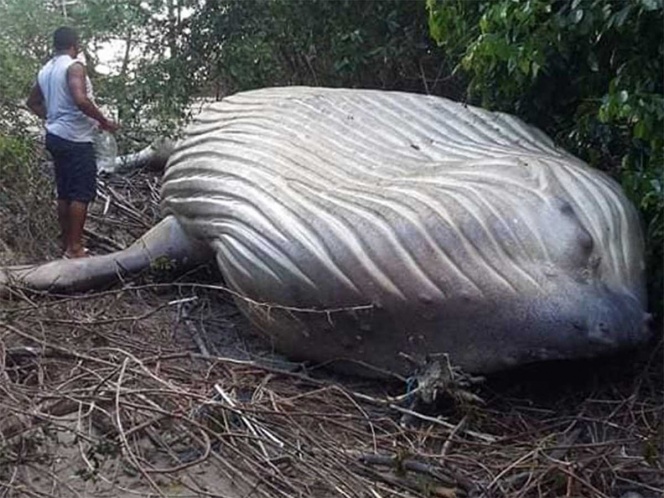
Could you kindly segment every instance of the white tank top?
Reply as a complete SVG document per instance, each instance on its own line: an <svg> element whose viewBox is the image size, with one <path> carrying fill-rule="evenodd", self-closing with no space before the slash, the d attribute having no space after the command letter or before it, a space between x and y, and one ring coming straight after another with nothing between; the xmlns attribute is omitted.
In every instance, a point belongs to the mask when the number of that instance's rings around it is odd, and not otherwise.
<svg viewBox="0 0 664 498"><path fill-rule="evenodd" d="M97 127L97 122L87 116L76 106L68 86L67 70L73 64L82 62L66 54L54 56L40 71L38 75L38 84L44 97L47 112L46 127L47 131L64 139L76 142L93 142ZM92 101L92 86L90 80L86 76L86 91L88 96Z"/></svg>

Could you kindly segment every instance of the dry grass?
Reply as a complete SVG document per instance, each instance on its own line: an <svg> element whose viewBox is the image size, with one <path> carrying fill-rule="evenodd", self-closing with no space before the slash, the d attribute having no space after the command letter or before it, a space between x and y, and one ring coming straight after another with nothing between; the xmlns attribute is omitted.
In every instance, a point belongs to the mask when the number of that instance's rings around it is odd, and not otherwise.
<svg viewBox="0 0 664 498"><path fill-rule="evenodd" d="M268 343L257 338L224 292L207 284L215 281L212 270L202 269L171 283L171 276L153 272L106 291L76 296L34 295L18 290L0 303L0 437L0 496L85 496L446 497L580 497L661 496L664 491L662 411L664 407L661 342L640 353L585 363L542 366L496 376L476 388L485 405L463 405L444 399L412 411L402 381L381 382L341 377L310 366L288 362L272 353ZM157 178L142 172L129 181L118 179L104 184L90 224L92 249L101 253L127 244L157 217Z"/></svg>

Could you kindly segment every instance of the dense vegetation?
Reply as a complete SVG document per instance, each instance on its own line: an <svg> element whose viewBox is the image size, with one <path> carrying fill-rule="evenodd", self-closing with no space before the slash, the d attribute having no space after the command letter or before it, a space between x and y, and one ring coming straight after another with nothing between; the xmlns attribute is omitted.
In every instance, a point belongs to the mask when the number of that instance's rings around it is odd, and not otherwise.
<svg viewBox="0 0 664 498"><path fill-rule="evenodd" d="M205 83L214 86L217 94L273 85L315 85L393 89L435 93L444 93L445 74L442 55L429 35L426 12L422 3L397 0L371 0L359 2L352 0L228 0L224 2L208 2L198 15L192 17L192 33L189 48L193 57L203 57L198 66L206 68Z"/></svg>
<svg viewBox="0 0 664 498"><path fill-rule="evenodd" d="M173 131L186 117L186 110L193 97L218 97L240 90L265 86L298 84L396 89L441 95L516 114L546 130L558 143L617 178L640 209L647 229L652 306L660 309L664 234L664 198L662 183L664 104L662 76L664 71L663 12L662 0L634 0L627 2L596 0L365 0L209 0L81 0L63 10L61 2L45 0L0 0L0 158L0 195L13 149L33 154L25 140L26 120L20 105L40 64L48 55L52 28L65 23L78 27L84 37L87 57L99 99L116 110L124 126L123 147L133 147L145 138ZM113 39L125 50L113 74L96 74L98 48Z"/></svg>

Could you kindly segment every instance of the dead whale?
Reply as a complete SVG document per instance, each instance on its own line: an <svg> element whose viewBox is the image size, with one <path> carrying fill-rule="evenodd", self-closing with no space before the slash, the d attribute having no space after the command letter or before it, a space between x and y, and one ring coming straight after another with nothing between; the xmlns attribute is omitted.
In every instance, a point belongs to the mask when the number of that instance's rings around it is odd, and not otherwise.
<svg viewBox="0 0 664 498"><path fill-rule="evenodd" d="M290 87L243 92L206 106L170 153L162 187L163 221L127 250L104 256L5 269L0 279L41 289L84 290L114 279L119 273L138 271L162 256L190 265L213 257L244 314L286 355L361 371L364 364L403 373L410 368L399 352L415 357L438 353L449 353L452 362L471 372L490 372L536 361L590 357L637 345L647 339L642 233L637 212L614 180L554 145L542 132L511 116L464 105L436 97L385 91Z"/></svg>

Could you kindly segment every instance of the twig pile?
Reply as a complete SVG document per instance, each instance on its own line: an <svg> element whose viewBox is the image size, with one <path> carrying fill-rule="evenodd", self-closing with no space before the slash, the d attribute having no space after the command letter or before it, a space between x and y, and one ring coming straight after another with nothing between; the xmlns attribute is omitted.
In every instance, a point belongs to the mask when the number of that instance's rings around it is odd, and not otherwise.
<svg viewBox="0 0 664 498"><path fill-rule="evenodd" d="M159 205L159 190L160 178L158 173L145 172L138 170L122 176L106 176L99 179L98 185L97 200L92 206L88 224L85 233L91 246L98 252L110 252L124 248L132 243L146 231L157 223L160 218Z"/></svg>

